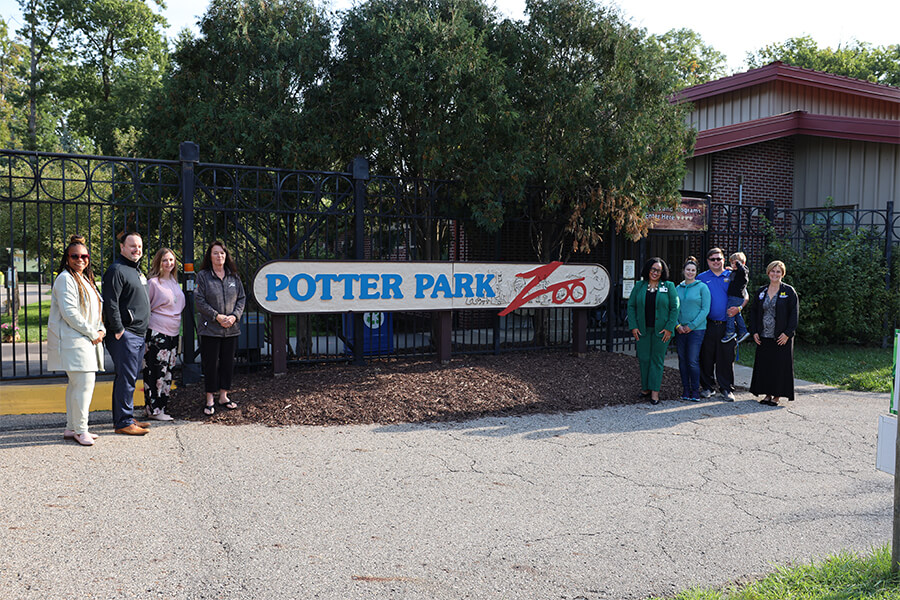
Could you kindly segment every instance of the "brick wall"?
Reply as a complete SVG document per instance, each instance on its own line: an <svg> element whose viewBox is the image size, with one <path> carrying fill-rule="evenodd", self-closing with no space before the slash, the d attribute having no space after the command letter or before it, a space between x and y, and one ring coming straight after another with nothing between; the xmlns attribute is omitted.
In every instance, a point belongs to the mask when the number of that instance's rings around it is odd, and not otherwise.
<svg viewBox="0 0 900 600"><path fill-rule="evenodd" d="M758 213L746 209L739 211L735 205L719 212L714 211L711 216L711 230L716 233L712 236L711 245L722 247L727 254L739 250L747 254L752 272L765 267L761 264L764 254L763 240L759 234L759 220L755 214L764 214L764 209L768 200L773 200L777 209L791 209L793 198L794 159L794 138L784 138L720 152L712 155L712 202L737 205L740 196L739 177L743 175L743 192L742 203L744 207L760 207ZM776 231L785 227L786 223L775 222Z"/></svg>
<svg viewBox="0 0 900 600"><path fill-rule="evenodd" d="M774 200L777 208L791 208L793 192L794 154L793 138L785 138L724 151L715 154L712 158L712 191L713 201L720 202L737 203L739 199L739 176L743 175L743 204L748 205L765 206L765 202L770 199Z"/></svg>

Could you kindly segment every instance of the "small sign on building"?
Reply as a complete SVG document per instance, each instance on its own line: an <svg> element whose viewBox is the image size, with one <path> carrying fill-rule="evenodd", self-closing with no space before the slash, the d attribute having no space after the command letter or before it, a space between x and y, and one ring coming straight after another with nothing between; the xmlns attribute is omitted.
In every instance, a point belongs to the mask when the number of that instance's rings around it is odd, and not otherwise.
<svg viewBox="0 0 900 600"><path fill-rule="evenodd" d="M689 231L696 232L706 231L708 226L708 203L706 199L690 197L682 197L679 207L675 209L661 209L648 214L651 230Z"/></svg>

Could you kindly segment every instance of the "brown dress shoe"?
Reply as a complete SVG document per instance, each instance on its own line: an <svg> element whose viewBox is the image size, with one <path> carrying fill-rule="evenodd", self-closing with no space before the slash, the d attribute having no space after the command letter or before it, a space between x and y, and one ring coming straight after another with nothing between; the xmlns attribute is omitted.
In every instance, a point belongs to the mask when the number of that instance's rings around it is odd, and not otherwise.
<svg viewBox="0 0 900 600"><path fill-rule="evenodd" d="M149 429L150 425L151 424L147 422L143 422L136 420L134 420L134 425L135 425L140 428Z"/></svg>
<svg viewBox="0 0 900 600"><path fill-rule="evenodd" d="M143 435L148 434L149 430L145 428L137 426L136 424L131 424L126 427L117 429L115 429L115 433L119 434L132 435Z"/></svg>

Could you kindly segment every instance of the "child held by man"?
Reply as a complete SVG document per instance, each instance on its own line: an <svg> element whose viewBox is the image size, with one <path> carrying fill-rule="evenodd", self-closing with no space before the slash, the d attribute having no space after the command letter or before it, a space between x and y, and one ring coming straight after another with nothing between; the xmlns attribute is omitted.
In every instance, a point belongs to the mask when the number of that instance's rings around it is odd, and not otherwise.
<svg viewBox="0 0 900 600"><path fill-rule="evenodd" d="M741 307L746 296L746 289L749 277L749 271L746 265L746 255L742 252L736 252L729 256L731 279L727 292L727 307ZM738 344L749 338L749 333L740 312L733 317L728 316L726 320L726 330L721 342L726 343L736 339Z"/></svg>

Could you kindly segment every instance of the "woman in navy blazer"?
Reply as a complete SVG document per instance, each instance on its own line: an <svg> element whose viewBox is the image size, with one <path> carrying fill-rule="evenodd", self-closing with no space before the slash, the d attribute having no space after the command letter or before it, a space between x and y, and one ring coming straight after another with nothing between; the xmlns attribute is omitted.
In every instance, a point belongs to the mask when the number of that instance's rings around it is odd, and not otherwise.
<svg viewBox="0 0 900 600"><path fill-rule="evenodd" d="M793 345L799 317L799 301L795 289L782 281L786 271L786 265L781 261L775 260L768 265L766 270L770 283L759 288L753 297L748 328L757 346L750 388L750 392L755 395L766 394L761 403L773 406L777 405L780 397L785 397L789 400L794 400Z"/></svg>
<svg viewBox="0 0 900 600"><path fill-rule="evenodd" d="M679 301L674 284L669 281L669 270L662 258L654 257L646 262L641 273L642 279L635 284L628 302L628 317L636 343L636 353L639 360L641 375L641 398L649 398L652 404L658 404L663 372L665 354L677 323L679 308Z"/></svg>

